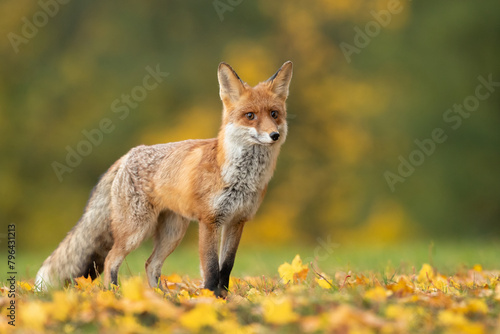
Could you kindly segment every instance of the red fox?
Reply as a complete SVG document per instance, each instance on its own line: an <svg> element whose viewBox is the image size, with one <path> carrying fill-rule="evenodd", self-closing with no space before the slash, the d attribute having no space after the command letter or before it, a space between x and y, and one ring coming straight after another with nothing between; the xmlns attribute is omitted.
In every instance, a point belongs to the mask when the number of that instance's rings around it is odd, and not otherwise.
<svg viewBox="0 0 500 334"><path fill-rule="evenodd" d="M218 68L218 78L223 106L222 125L216 139L192 140L148 146L135 147L113 164L100 180L91 195L84 213L81 218L56 249L44 262L37 274L36 285L41 290L57 285L83 275L95 278L102 273L105 287L118 283L118 270L124 258L148 237L153 236L154 250L145 265L149 286L158 287L162 264L182 240L190 221L195 220L199 222L199 254L204 288L212 290L218 296L226 296L231 272L244 225L254 216L263 199L269 182L273 174L280 148L287 136L286 105L292 73L292 62L288 61L268 80L252 87L242 81L234 70L227 63L221 63Z"/></svg>

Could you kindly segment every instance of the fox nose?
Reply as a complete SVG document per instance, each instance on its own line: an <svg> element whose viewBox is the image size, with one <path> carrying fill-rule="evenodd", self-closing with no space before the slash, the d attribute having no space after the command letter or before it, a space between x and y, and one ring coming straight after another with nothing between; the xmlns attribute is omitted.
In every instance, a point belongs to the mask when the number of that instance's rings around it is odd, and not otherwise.
<svg viewBox="0 0 500 334"><path fill-rule="evenodd" d="M278 132L272 132L270 135L270 136L273 141L277 141L279 139L280 135Z"/></svg>

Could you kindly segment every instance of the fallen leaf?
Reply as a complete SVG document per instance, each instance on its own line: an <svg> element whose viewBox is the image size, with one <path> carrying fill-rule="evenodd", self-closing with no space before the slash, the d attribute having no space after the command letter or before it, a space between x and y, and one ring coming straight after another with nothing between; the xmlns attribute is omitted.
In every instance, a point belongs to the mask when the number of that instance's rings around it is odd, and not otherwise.
<svg viewBox="0 0 500 334"><path fill-rule="evenodd" d="M287 283L292 282L296 283L302 280L306 279L308 273L308 269L307 265L303 265L300 256L297 254L293 260L291 265L287 262L279 266L278 271L280 276L286 284Z"/></svg>
<svg viewBox="0 0 500 334"><path fill-rule="evenodd" d="M262 303L265 321L272 324L281 325L289 323L298 320L298 316L293 310L290 300L283 298L266 298Z"/></svg>

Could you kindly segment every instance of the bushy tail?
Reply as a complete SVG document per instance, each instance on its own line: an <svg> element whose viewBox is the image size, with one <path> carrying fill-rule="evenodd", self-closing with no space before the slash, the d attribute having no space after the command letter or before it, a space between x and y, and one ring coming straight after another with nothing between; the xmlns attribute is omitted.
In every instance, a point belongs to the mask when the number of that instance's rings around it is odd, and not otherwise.
<svg viewBox="0 0 500 334"><path fill-rule="evenodd" d="M79 221L67 235L52 254L46 259L37 274L35 284L38 290L44 290L48 287L61 285L73 278L90 275L93 279L104 270L104 261L113 244L113 239L110 228L111 216L111 186L120 165L120 159L106 172L98 183L91 195L84 213Z"/></svg>

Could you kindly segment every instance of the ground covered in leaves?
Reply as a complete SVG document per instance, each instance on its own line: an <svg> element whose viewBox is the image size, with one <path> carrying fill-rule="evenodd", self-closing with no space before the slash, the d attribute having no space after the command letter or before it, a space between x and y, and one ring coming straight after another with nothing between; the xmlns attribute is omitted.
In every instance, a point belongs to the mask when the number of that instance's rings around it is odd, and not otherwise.
<svg viewBox="0 0 500 334"><path fill-rule="evenodd" d="M161 283L164 289L149 289L143 277L123 277L120 286L109 290L104 289L99 279L93 282L82 277L75 280L75 284L64 289L45 292L36 292L32 281L17 282L15 327L9 324L9 307L11 303L8 286L1 287L0 302L0 333L18 332L35 333L140 333L163 332L185 333L194 332L217 333L285 333L292 332L315 333L328 332L351 333L488 333L500 330L500 271L486 271L479 265L458 272L451 276L443 276L438 269L426 264L410 273L399 273L395 270L383 272L338 272L330 276L322 272L312 264L303 264L298 254L291 262L279 266L276 277L252 277L232 278L227 300L215 298L212 292L200 288L201 281L175 275L162 276Z"/></svg>

